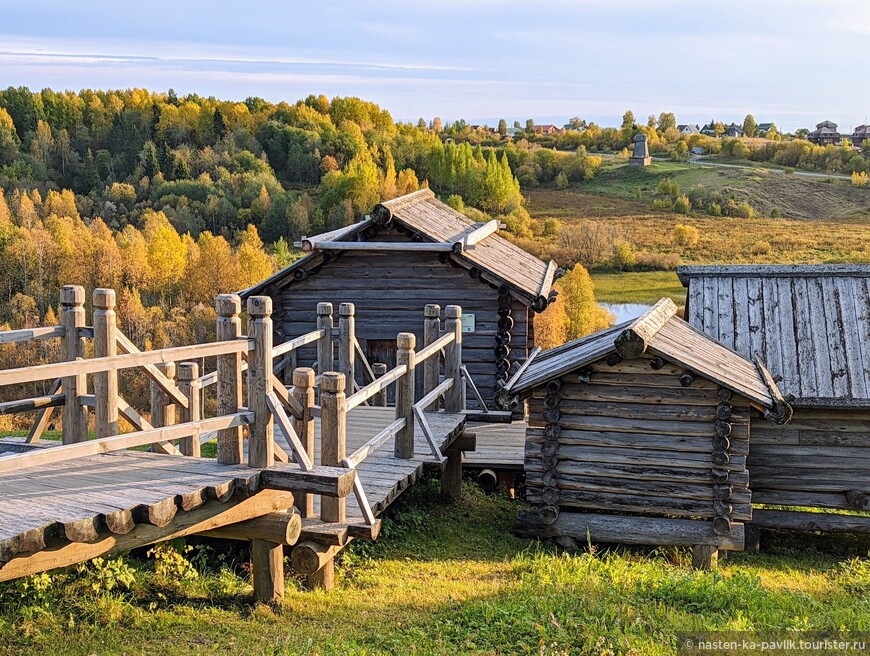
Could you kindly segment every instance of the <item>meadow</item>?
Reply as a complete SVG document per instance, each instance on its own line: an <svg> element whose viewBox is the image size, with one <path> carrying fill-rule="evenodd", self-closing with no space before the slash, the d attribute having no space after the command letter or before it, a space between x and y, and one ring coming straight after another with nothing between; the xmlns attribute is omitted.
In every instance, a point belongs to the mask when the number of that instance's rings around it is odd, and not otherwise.
<svg viewBox="0 0 870 656"><path fill-rule="evenodd" d="M305 591L291 579L285 604L275 608L252 605L246 549L204 539L78 567L0 586L0 653L7 654L315 654L675 654L677 634L685 631L870 630L870 562L857 557L868 552L869 543L841 538L768 536L764 552L733 554L714 572L690 571L687 549L601 547L566 554L551 545L521 540L511 535L515 512L523 503L485 494L466 483L462 502L443 504L434 479L416 486L388 511L382 540L374 543L357 542L341 557L338 588L330 593Z"/></svg>

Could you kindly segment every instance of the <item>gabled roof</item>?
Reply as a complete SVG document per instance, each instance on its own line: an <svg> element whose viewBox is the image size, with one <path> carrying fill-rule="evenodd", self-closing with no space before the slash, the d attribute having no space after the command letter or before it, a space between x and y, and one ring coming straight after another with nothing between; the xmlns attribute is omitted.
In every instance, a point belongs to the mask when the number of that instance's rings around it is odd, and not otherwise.
<svg viewBox="0 0 870 656"><path fill-rule="evenodd" d="M686 311L687 319L693 326L747 357L761 356L773 374L782 378L778 385L784 395L796 397L794 405L836 408L870 408L870 265L736 265L678 267L677 272L683 285L688 287Z"/></svg>
<svg viewBox="0 0 870 656"><path fill-rule="evenodd" d="M398 252L425 249L427 244L434 250L438 250L466 269L477 268L483 277L497 284L505 284L520 298L524 299L538 311L545 309L558 268L554 261L544 262L497 234L497 223L479 224L437 199L431 190L423 189L375 206L371 216L353 225L302 240L303 249L313 252L262 282L242 292L243 297L259 293L271 285L277 285L300 270L305 270L323 261L324 251L328 251L331 244L377 241L366 236L374 230L393 224L411 231L423 241L394 241L378 243L380 250L394 250Z"/></svg>
<svg viewBox="0 0 870 656"><path fill-rule="evenodd" d="M790 412L762 364L752 362L695 329L677 315L677 308L671 299L662 299L642 316L631 322L624 323L538 354L525 368L522 373L505 387L506 393L519 395L549 381L615 353L626 359L635 358L649 352L712 381L771 411L774 420L787 420Z"/></svg>

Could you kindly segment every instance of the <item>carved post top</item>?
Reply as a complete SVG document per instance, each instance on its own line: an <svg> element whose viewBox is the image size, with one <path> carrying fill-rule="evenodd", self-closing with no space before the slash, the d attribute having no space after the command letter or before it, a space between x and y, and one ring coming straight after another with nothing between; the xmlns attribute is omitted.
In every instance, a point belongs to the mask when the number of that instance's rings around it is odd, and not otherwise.
<svg viewBox="0 0 870 656"><path fill-rule="evenodd" d="M115 308L116 304L116 293L114 289L106 288L98 288L93 291L93 303L95 309L106 310L111 310Z"/></svg>
<svg viewBox="0 0 870 656"><path fill-rule="evenodd" d="M427 318L438 318L440 315L440 305L436 304L426 304L424 310L424 316Z"/></svg>
<svg viewBox="0 0 870 656"><path fill-rule="evenodd" d="M217 314L223 317L233 317L238 315L241 311L241 300L239 296L235 294L221 294L216 297L216 301L215 305Z"/></svg>
<svg viewBox="0 0 870 656"><path fill-rule="evenodd" d="M66 285L61 288L60 293L60 300L62 305L67 306L82 306L85 302L85 291L83 287L78 285Z"/></svg>
<svg viewBox="0 0 870 656"><path fill-rule="evenodd" d="M387 365L384 363L373 363L372 366L373 373L378 377L384 375L387 371Z"/></svg>
<svg viewBox="0 0 870 656"><path fill-rule="evenodd" d="M199 376L199 365L195 362L183 362L178 364L177 371L177 377L178 381L191 381L196 380Z"/></svg>
<svg viewBox="0 0 870 656"><path fill-rule="evenodd" d="M321 379L321 391L335 394L344 393L345 387L345 377L343 373L333 372L326 372Z"/></svg>
<svg viewBox="0 0 870 656"><path fill-rule="evenodd" d="M460 319L462 315L462 310L461 306L455 305L448 305L445 309L445 316L449 319Z"/></svg>
<svg viewBox="0 0 870 656"><path fill-rule="evenodd" d="M412 333L404 332L398 334L397 339L397 348L403 350L414 350L416 343L416 336Z"/></svg>
<svg viewBox="0 0 870 656"><path fill-rule="evenodd" d="M247 307L248 313L251 317L257 319L270 317L272 313L272 299L267 296L253 296L248 299Z"/></svg>
<svg viewBox="0 0 870 656"><path fill-rule="evenodd" d="M321 302L317 304L317 315L322 316L331 315L333 312L333 307L332 303L328 302Z"/></svg>
<svg viewBox="0 0 870 656"><path fill-rule="evenodd" d="M176 375L176 362L162 362L155 365L157 369L167 377L170 378L174 378Z"/></svg>
<svg viewBox="0 0 870 656"><path fill-rule="evenodd" d="M315 373L312 367L301 367L294 370L292 378L294 386L298 388L310 388L314 386L315 382Z"/></svg>
<svg viewBox="0 0 870 656"><path fill-rule="evenodd" d="M355 305L352 303L341 303L339 306L339 312L340 316L355 316Z"/></svg>

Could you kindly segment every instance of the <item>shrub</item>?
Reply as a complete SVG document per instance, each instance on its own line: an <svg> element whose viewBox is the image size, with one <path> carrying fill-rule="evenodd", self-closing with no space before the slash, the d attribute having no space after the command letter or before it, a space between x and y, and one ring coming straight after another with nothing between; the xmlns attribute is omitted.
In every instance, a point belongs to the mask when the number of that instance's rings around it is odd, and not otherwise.
<svg viewBox="0 0 870 656"><path fill-rule="evenodd" d="M635 187L634 192L634 198L637 200L642 200L643 196L643 190L639 187Z"/></svg>
<svg viewBox="0 0 870 656"><path fill-rule="evenodd" d="M743 218L755 218L757 215L756 211L748 204L750 203L744 201L738 204L734 212L736 216Z"/></svg>
<svg viewBox="0 0 870 656"><path fill-rule="evenodd" d="M770 212L770 217L773 218L779 218L781 217L781 213L778 208L772 208Z"/></svg>
<svg viewBox="0 0 870 656"><path fill-rule="evenodd" d="M452 208L459 212L463 212L465 209L465 204L463 198L459 195L455 194L451 195L447 198L446 204Z"/></svg>
<svg viewBox="0 0 870 656"><path fill-rule="evenodd" d="M554 218L548 218L543 223L543 235L547 237L551 237L556 236L559 232L560 228L560 224L558 220Z"/></svg>
<svg viewBox="0 0 870 656"><path fill-rule="evenodd" d="M673 210L673 204L670 200L666 198L660 199L653 199L653 210Z"/></svg>
<svg viewBox="0 0 870 656"><path fill-rule="evenodd" d="M678 246L685 248L693 248L699 243L699 230L693 226L678 224L674 227L673 234L673 242Z"/></svg>
<svg viewBox="0 0 870 656"><path fill-rule="evenodd" d="M691 209L691 203L688 197L684 195L680 195L675 201L673 207L674 211L681 214L688 214Z"/></svg>
<svg viewBox="0 0 870 656"><path fill-rule="evenodd" d="M675 200L680 194L680 188L678 183L668 178L663 178L659 184L657 189L658 193L664 196L668 196Z"/></svg>
<svg viewBox="0 0 870 656"><path fill-rule="evenodd" d="M613 265L620 270L628 270L636 264L637 260L637 256L632 245L628 241L622 240L616 240L613 244Z"/></svg>
<svg viewBox="0 0 870 656"><path fill-rule="evenodd" d="M865 172L859 172L857 171L852 173L851 177L851 181L852 185L862 187L866 187L870 182L870 176Z"/></svg>
<svg viewBox="0 0 870 656"><path fill-rule="evenodd" d="M708 213L712 216L722 216L722 208L720 204L715 202L710 205L708 209Z"/></svg>
<svg viewBox="0 0 870 656"><path fill-rule="evenodd" d="M787 167L784 169L784 173L789 174L793 174L795 171L794 167Z"/></svg>
<svg viewBox="0 0 870 656"><path fill-rule="evenodd" d="M569 183L568 178L563 171L556 176L555 180L555 184L556 188L562 190L567 188Z"/></svg>
<svg viewBox="0 0 870 656"><path fill-rule="evenodd" d="M639 252L636 257L635 269L641 271L673 271L680 263L680 259L678 255L669 253L643 252Z"/></svg>
<svg viewBox="0 0 870 656"><path fill-rule="evenodd" d="M772 253L773 249L772 245L766 241L757 241L751 245L750 250L750 255L768 255Z"/></svg>

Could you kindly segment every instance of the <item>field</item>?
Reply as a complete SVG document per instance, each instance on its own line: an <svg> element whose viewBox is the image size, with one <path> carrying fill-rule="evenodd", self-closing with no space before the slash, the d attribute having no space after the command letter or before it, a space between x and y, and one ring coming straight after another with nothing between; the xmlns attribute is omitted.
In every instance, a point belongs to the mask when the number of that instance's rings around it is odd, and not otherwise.
<svg viewBox="0 0 870 656"><path fill-rule="evenodd" d="M664 297L670 297L679 307L685 303L686 290L682 285L674 272L627 272L625 273L595 273L591 274L594 285L596 300L603 303L626 303L653 304Z"/></svg>
<svg viewBox="0 0 870 656"><path fill-rule="evenodd" d="M762 554L734 554L715 572L691 572L686 549L584 549L572 555L510 535L518 502L487 495L466 484L464 501L444 506L434 481L417 485L391 509L381 542L355 544L341 560L339 588L330 593L302 591L292 585L282 608L252 607L244 551L220 550L218 543L200 542L180 558L177 550L78 568L0 587L0 654L387 654L674 654L677 632L709 630L870 630L870 568L865 558L870 544L842 539L774 537Z"/></svg>

